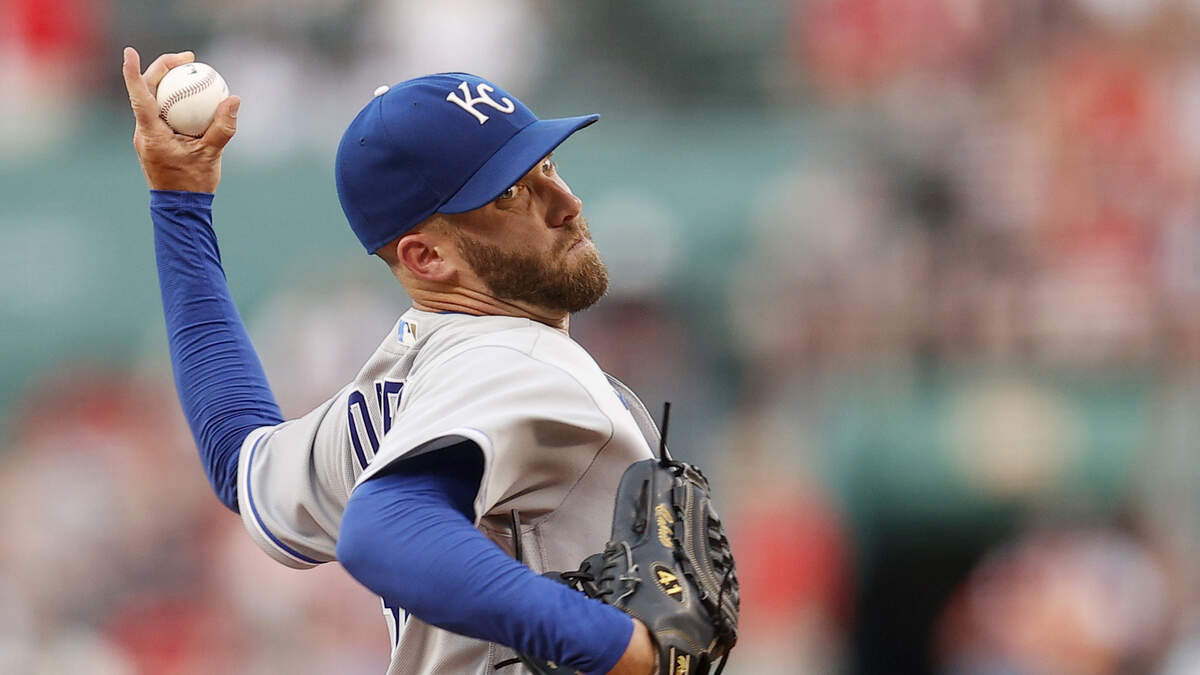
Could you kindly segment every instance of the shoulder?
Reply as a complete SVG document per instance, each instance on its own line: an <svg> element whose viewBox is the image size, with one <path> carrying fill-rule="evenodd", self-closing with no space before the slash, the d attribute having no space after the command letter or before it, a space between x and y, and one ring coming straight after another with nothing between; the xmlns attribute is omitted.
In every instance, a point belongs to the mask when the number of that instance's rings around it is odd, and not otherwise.
<svg viewBox="0 0 1200 675"><path fill-rule="evenodd" d="M568 336L552 328L536 322L522 320L521 324L509 324L502 330L468 336L464 339L446 340L444 348L437 350L436 358L428 358L422 369L434 374L449 371L468 372L471 379L540 381L544 384L557 383L559 388L564 387L580 391L611 389L602 371L588 352Z"/></svg>
<svg viewBox="0 0 1200 675"><path fill-rule="evenodd" d="M588 398L597 378L603 379L603 374L582 348L575 350L561 344L552 336L533 330L518 329L467 340L441 351L419 368L415 368L409 381L414 391L457 391L472 398L492 398L500 395L511 396L521 392L538 393L541 397Z"/></svg>
<svg viewBox="0 0 1200 675"><path fill-rule="evenodd" d="M428 363L441 357L471 346L491 343L504 344L517 348L528 348L536 339L539 324L523 318L498 316L478 316L455 313L435 313L411 309L402 316L395 329L394 335L398 343L416 350L420 353L423 362Z"/></svg>
<svg viewBox="0 0 1200 675"><path fill-rule="evenodd" d="M497 316L439 315L422 312L409 312L402 321L399 330L416 334L414 342L419 352L413 371L414 376L445 369L478 368L490 372L562 370L568 373L593 372L602 377L598 367L588 353L569 337L552 328L524 318Z"/></svg>
<svg viewBox="0 0 1200 675"><path fill-rule="evenodd" d="M583 426L608 428L611 404L620 402L598 365L584 349L564 334L535 322L498 316L499 322L490 322L467 321L462 335L445 324L428 337L409 376L400 414L411 421L422 416L422 411L439 419L448 418L472 419L474 426L500 428L548 419L564 420ZM479 330L487 322L494 330Z"/></svg>
<svg viewBox="0 0 1200 675"><path fill-rule="evenodd" d="M440 439L452 438L474 442L490 461L503 457L505 464L521 465L527 454L557 449L571 456L590 457L613 436L613 413L621 404L603 374L582 348L572 348L570 338L547 328L516 326L462 340L447 340L448 345L438 350L435 344L424 356L429 360L412 371L390 432L383 441L377 458L363 475L368 477L399 457L433 448Z"/></svg>
<svg viewBox="0 0 1200 675"><path fill-rule="evenodd" d="M480 317L423 314L417 316L415 349L418 353L407 379L398 415L414 422L425 414L441 419L451 417L470 418L504 426L557 415L590 426L610 426L606 419L619 400L602 371L586 351L565 334L537 322L509 317Z"/></svg>

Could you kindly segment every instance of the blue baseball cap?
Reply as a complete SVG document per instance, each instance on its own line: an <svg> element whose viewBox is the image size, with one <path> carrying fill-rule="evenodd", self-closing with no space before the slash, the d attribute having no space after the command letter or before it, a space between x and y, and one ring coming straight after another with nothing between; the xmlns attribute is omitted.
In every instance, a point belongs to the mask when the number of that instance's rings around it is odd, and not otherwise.
<svg viewBox="0 0 1200 675"><path fill-rule="evenodd" d="M444 73L411 79L389 88L381 87L348 127L340 143L335 162L335 178L340 203L353 231L369 254L403 234L434 213L460 213L484 206L504 192L574 132L595 122L599 115L540 120L520 101L484 78L464 73Z"/></svg>

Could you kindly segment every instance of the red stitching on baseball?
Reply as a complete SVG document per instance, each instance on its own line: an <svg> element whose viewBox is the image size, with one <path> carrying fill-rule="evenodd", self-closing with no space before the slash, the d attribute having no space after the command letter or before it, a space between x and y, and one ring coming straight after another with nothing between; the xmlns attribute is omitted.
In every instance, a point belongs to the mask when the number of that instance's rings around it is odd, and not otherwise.
<svg viewBox="0 0 1200 675"><path fill-rule="evenodd" d="M167 122L167 114L174 105L187 97L201 92L214 82L217 74L214 70L210 70L202 79L197 81L186 87L178 90L165 100L161 107L159 116L162 121Z"/></svg>

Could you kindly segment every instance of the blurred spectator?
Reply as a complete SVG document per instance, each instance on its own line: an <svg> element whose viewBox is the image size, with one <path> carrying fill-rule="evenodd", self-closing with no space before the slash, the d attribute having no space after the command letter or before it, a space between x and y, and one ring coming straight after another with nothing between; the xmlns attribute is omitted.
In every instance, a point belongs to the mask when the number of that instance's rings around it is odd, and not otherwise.
<svg viewBox="0 0 1200 675"><path fill-rule="evenodd" d="M45 150L70 139L62 130L74 127L96 85L104 80L105 73L97 68L82 66L93 62L103 39L102 32L108 19L109 5L105 0L4 0L0 5L0 87L5 93L0 99L0 155L20 155Z"/></svg>
<svg viewBox="0 0 1200 675"><path fill-rule="evenodd" d="M544 64L545 30L543 14L528 0L446 0L435 4L418 0L310 2L283 0L256 0L242 3L194 3L192 12L214 27L214 40L203 49L234 91L245 95L246 103L239 112L239 136L231 151L261 161L278 162L301 149L325 153L335 146L349 119L347 111L357 110L380 84L391 84L429 72L470 71L504 84L507 89L525 97Z"/></svg>
<svg viewBox="0 0 1200 675"><path fill-rule="evenodd" d="M743 409L714 441L715 497L720 500L741 580L741 608L739 648L731 662L743 668L737 671L770 674L835 672L847 656L846 631L852 620L851 542L846 526L825 489L807 466L811 459L803 457L810 437L770 411Z"/></svg>
<svg viewBox="0 0 1200 675"><path fill-rule="evenodd" d="M345 387L365 361L385 339L409 302L402 288L393 282L385 265L372 259L360 259L355 261L377 275L382 283L370 286L360 281L364 273L340 280L321 275L297 281L297 286L274 296L250 323L250 331L279 404L287 417L304 415Z"/></svg>
<svg viewBox="0 0 1200 675"><path fill-rule="evenodd" d="M1177 601L1172 580L1151 547L1118 529L1099 527L1034 529L989 555L970 575L941 619L939 672L958 674L1015 673L1059 673L1077 675L1109 675L1152 672L1159 663L1170 636Z"/></svg>
<svg viewBox="0 0 1200 675"><path fill-rule="evenodd" d="M0 526L7 534L0 543L0 588L8 590L0 620L9 639L0 640L0 663L6 672L188 673L203 672L278 672L282 664L291 663L290 672L326 673L335 662L338 672L381 673L386 664L387 638L382 623L347 620L355 614L378 620L372 596L331 565L324 584L292 584L285 593L261 594L260 587L298 576L255 550L257 565L222 558L223 542L235 535L252 549L237 519L214 500L198 464L169 382L139 383L122 372L80 364L42 382L27 399L16 422L15 445L0 460ZM254 622L247 603L252 595L254 607L289 604L274 615L276 630L287 630L273 642L268 624ZM261 659L265 667L247 667Z"/></svg>

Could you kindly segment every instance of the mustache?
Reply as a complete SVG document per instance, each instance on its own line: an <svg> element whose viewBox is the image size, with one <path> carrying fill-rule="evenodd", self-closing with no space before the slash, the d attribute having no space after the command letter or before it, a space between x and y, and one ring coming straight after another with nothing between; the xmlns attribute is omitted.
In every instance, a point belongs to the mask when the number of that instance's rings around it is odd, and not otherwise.
<svg viewBox="0 0 1200 675"><path fill-rule="evenodd" d="M573 218L569 227L566 246L570 248L579 237L583 237L589 241L593 241L590 232L590 228L584 216L581 214Z"/></svg>

